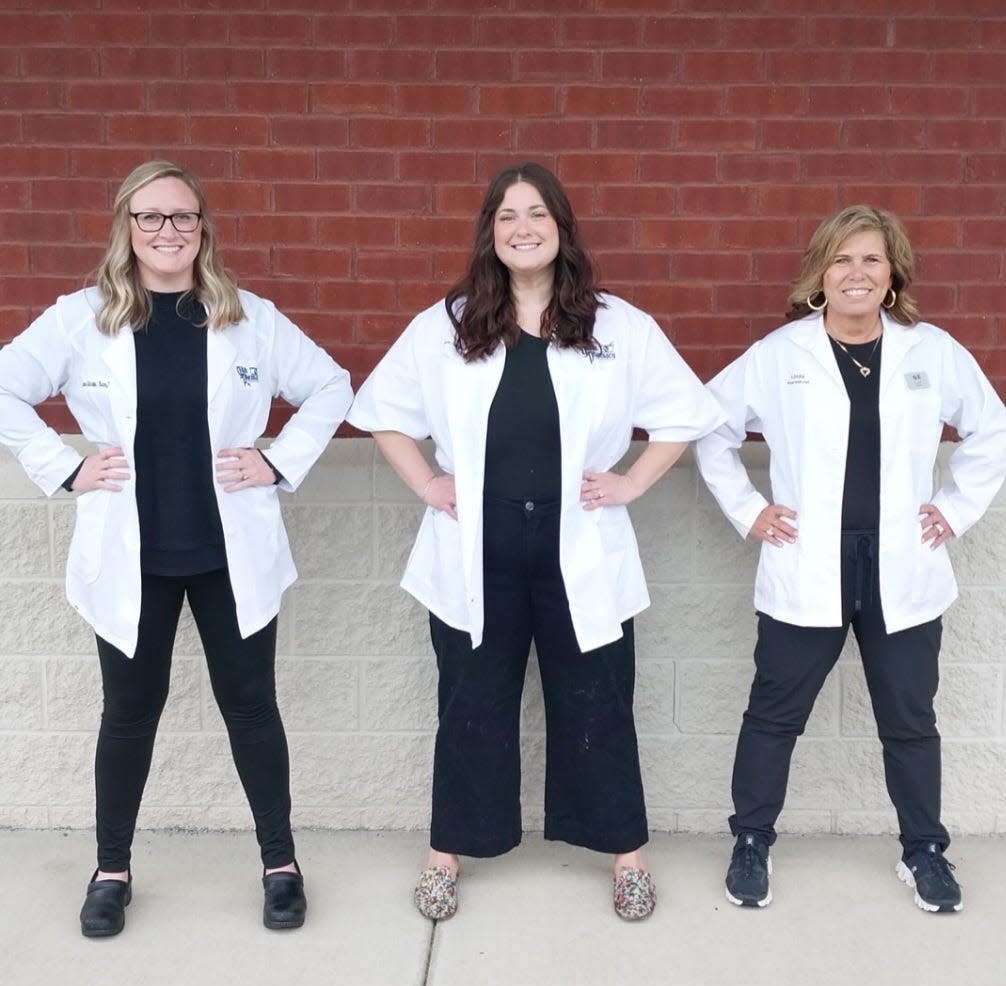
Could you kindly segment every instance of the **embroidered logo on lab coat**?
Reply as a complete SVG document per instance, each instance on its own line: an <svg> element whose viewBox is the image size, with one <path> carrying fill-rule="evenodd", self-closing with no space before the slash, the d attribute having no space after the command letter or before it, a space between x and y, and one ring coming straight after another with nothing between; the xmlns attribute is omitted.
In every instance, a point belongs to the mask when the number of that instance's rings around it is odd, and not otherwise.
<svg viewBox="0 0 1006 986"><path fill-rule="evenodd" d="M905 378L908 389L915 390L928 389L930 386L928 375L925 371L912 371L905 374Z"/></svg>
<svg viewBox="0 0 1006 986"><path fill-rule="evenodd" d="M246 387L258 382L258 371L257 367L248 367L237 365L236 370L243 383Z"/></svg>
<svg viewBox="0 0 1006 986"><path fill-rule="evenodd" d="M590 361L592 365L595 360L612 360L616 359L615 348L615 343L600 344L600 350L590 350L583 353Z"/></svg>

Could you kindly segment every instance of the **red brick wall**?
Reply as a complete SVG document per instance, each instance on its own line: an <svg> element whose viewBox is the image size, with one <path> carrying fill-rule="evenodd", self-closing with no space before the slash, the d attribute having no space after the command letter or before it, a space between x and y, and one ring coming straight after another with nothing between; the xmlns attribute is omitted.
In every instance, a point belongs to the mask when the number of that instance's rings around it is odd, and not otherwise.
<svg viewBox="0 0 1006 986"><path fill-rule="evenodd" d="M1006 13L1000 0L584 0L10 0L0 15L0 337L10 338L61 292L75 289L101 256L111 195L126 171L153 154L174 157L204 176L230 264L244 285L271 298L361 378L416 311L433 302L462 270L485 180L502 164L532 157L556 169L568 188L607 286L653 313L704 379L779 321L802 248L819 220L839 205L868 200L903 216L919 256L917 290L925 317L944 326L970 347L1002 392L1006 392L1006 285L1003 281L1006 195Z"/></svg>

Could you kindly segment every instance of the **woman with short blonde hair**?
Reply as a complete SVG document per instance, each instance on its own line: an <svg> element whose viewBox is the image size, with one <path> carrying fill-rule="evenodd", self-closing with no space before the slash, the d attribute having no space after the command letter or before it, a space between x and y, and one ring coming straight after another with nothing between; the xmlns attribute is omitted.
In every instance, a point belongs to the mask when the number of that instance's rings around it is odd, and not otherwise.
<svg viewBox="0 0 1006 986"><path fill-rule="evenodd" d="M792 752L851 628L856 636L882 748L888 792L896 809L902 852L895 872L915 890L915 903L929 912L961 909L962 893L944 853L951 839L941 820L941 748L934 710L943 613L958 595L946 543L971 527L987 508L1006 475L1006 409L971 355L944 330L920 321L911 289L915 261L902 224L889 211L859 204L832 214L813 234L791 294L789 322L756 343L710 382L709 389L728 413L728 422L696 444L696 458L705 481L739 534L762 542L755 589L758 630L753 683L739 735L733 773L731 830L736 839L726 878L726 897L735 904L763 907L770 902L771 848L784 801ZM748 432L761 432L770 451L771 501L754 488L737 453ZM934 488L934 467L945 424L955 427L962 441L949 460L945 484Z"/></svg>

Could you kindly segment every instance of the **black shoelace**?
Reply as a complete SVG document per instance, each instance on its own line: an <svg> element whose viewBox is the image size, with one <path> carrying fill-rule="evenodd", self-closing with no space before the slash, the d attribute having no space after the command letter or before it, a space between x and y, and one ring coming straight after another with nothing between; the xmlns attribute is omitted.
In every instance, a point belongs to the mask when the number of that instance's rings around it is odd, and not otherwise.
<svg viewBox="0 0 1006 986"><path fill-rule="evenodd" d="M951 871L955 870L955 866L947 860L940 852L926 852L919 855L919 860L916 865L917 870L927 869L927 875L935 881L941 889L952 890L958 886L957 882Z"/></svg>

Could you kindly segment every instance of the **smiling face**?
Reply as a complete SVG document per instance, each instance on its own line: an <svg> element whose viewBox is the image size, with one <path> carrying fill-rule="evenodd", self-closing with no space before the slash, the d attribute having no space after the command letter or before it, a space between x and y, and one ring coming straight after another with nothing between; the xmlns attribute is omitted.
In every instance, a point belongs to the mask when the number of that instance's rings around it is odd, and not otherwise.
<svg viewBox="0 0 1006 986"><path fill-rule="evenodd" d="M827 300L827 315L845 319L863 319L876 317L892 283L892 268L887 256L883 235L877 230L865 230L846 237L822 278L822 290Z"/></svg>
<svg viewBox="0 0 1006 986"><path fill-rule="evenodd" d="M167 219L159 231L152 233L142 231L131 217L130 222L131 247L136 258L141 283L149 290L160 292L189 291L194 285L194 263L200 249L202 238L201 222L192 233L179 233ZM166 177L151 181L133 194L129 202L129 213L153 212L168 215L183 212L200 212L199 202L194 192L180 178Z"/></svg>
<svg viewBox="0 0 1006 986"><path fill-rule="evenodd" d="M559 251L559 232L557 224L534 185L521 181L509 186L496 212L494 220L494 246L496 255L513 276L535 275L552 268Z"/></svg>

